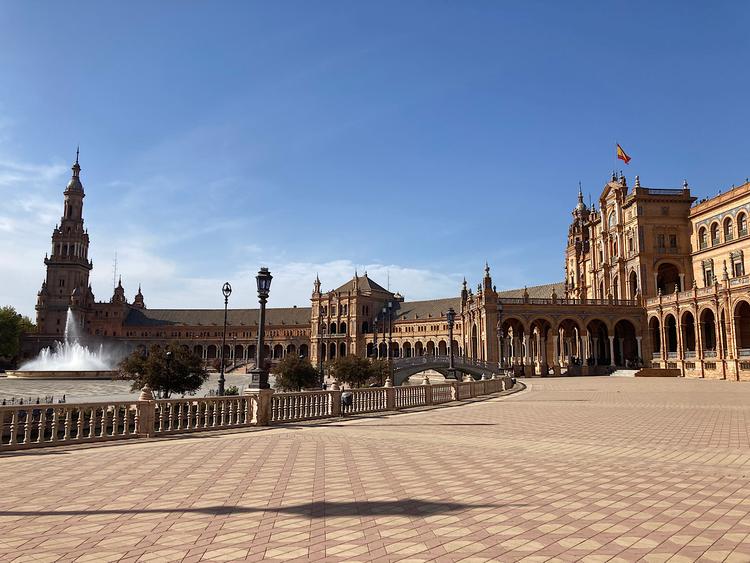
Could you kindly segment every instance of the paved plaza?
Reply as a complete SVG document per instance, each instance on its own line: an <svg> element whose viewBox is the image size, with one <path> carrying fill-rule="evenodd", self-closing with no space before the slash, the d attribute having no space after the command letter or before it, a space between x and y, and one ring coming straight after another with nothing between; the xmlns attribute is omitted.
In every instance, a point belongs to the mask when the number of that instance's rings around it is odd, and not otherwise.
<svg viewBox="0 0 750 563"><path fill-rule="evenodd" d="M527 380L528 389L518 394L418 412L358 418L341 422L302 424L147 441L48 449L0 456L0 561L257 561L603 561L750 561L750 384L686 379L563 378Z"/></svg>

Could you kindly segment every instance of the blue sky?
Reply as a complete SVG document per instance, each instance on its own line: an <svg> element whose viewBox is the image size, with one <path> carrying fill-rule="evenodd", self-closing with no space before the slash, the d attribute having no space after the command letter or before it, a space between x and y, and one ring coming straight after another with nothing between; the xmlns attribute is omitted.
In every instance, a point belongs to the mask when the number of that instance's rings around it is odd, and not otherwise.
<svg viewBox="0 0 750 563"><path fill-rule="evenodd" d="M220 283L228 279L234 286L233 306L255 305L251 276L263 264L275 273L271 305L307 305L316 271L328 290L346 281L357 267L411 299L454 296L464 275L475 285L487 259L499 289L562 280L563 248L578 183L596 199L615 164L650 187L678 187L686 177L698 197L712 195L750 176L747 129L750 82L747 31L750 8L742 2L289 2L130 2L2 2L0 15L0 301L32 315L51 232L62 211L62 194L77 143L81 145L86 223L92 240L93 288L98 299L110 298L114 253L130 299L141 282L149 307L221 307ZM615 139L633 156L629 167L614 160Z"/></svg>

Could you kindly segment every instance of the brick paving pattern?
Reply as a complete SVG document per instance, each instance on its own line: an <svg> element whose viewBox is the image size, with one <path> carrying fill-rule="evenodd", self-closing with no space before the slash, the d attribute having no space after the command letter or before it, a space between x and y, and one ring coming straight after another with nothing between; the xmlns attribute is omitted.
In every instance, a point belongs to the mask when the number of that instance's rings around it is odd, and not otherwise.
<svg viewBox="0 0 750 563"><path fill-rule="evenodd" d="M529 390L515 395L419 412L328 423L294 425L139 442L58 448L0 456L0 561L436 561L441 562L540 561L750 561L750 384L678 379L572 378L531 380Z"/></svg>

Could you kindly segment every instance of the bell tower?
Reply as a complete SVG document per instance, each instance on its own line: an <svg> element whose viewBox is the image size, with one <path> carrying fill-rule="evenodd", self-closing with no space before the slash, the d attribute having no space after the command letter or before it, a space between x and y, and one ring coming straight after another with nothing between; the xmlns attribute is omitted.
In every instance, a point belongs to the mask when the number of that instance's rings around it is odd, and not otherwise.
<svg viewBox="0 0 750 563"><path fill-rule="evenodd" d="M93 266L88 258L89 236L84 227L82 210L85 194L80 178L79 153L77 149L75 162L72 167L72 176L65 189L63 215L58 226L54 230L52 236L51 255L45 256L46 278L39 293L36 307L39 332L43 334L55 335L64 333L67 310L69 306L86 307L91 304L80 302L80 295L89 296L89 273ZM74 293L78 298L73 302L72 297Z"/></svg>

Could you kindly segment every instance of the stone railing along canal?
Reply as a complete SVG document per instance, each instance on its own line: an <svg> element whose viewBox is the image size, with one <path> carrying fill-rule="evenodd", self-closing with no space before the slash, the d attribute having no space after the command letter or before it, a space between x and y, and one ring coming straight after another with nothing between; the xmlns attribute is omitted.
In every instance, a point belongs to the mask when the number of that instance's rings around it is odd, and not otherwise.
<svg viewBox="0 0 750 563"><path fill-rule="evenodd" d="M237 396L167 399L155 400L149 389L144 389L138 400L0 406L0 452L40 447L130 439L140 439L177 434L253 426L262 426L367 413L392 411L406 408L434 405L502 391L511 388L511 378L493 376L492 379L464 382L453 381L431 385L329 390L290 393L274 393L269 389Z"/></svg>

